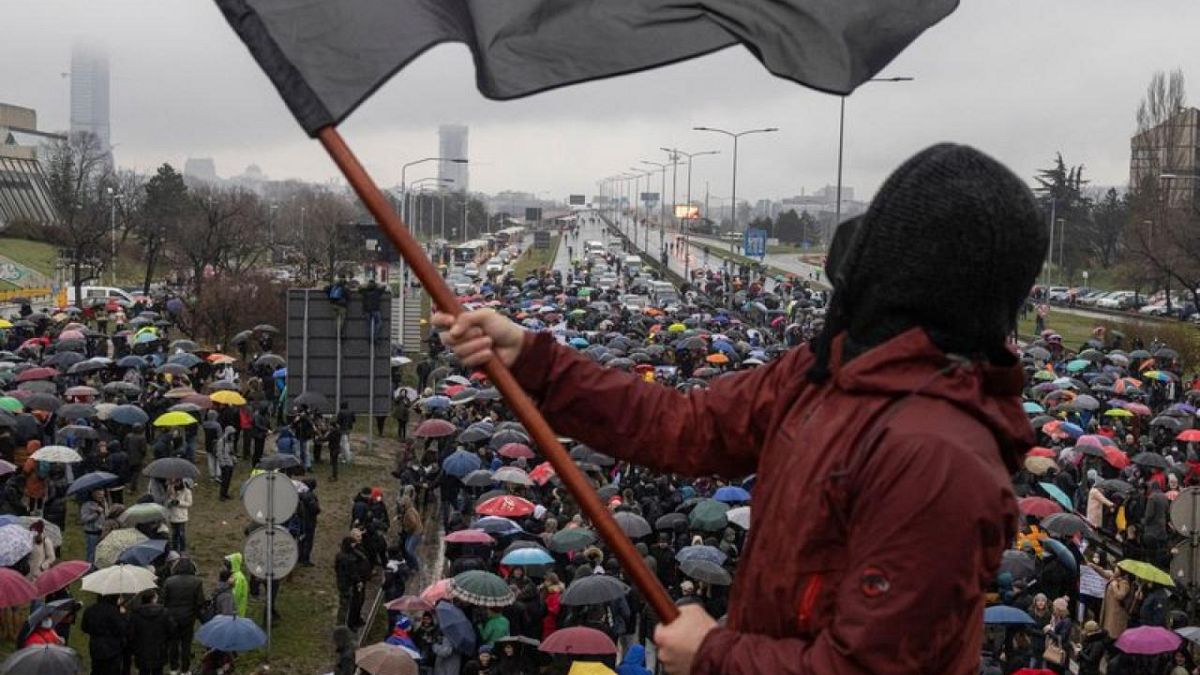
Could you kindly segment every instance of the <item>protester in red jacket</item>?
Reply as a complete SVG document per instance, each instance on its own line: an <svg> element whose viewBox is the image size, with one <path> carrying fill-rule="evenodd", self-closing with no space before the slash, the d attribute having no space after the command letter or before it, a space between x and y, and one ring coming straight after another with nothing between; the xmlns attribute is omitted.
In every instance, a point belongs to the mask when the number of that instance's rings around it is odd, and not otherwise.
<svg viewBox="0 0 1200 675"><path fill-rule="evenodd" d="M556 344L551 334L527 334L503 317L486 311L433 317L444 338L469 368L499 355L558 431L609 454L666 472L735 477L758 473L753 498L754 522L736 576L725 627L696 606L683 607L679 619L655 632L659 658L673 674L915 674L964 675L976 673L982 643L984 592L1016 527L1016 507L1008 478L1033 440L1019 401L1024 375L1005 342L1044 256L1047 241L1032 196L1019 178L983 154L962 146L940 145L909 159L883 186L865 217L839 229L826 267L835 289L824 332L814 345L798 348L768 365L715 379L710 388L685 393L646 384Z"/></svg>

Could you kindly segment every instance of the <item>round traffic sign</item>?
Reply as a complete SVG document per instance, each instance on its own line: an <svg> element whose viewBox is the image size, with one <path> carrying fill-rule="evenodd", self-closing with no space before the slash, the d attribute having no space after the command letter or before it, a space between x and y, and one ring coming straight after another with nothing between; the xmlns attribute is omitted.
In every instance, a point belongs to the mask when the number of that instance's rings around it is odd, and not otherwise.
<svg viewBox="0 0 1200 675"><path fill-rule="evenodd" d="M1169 512L1171 525L1178 533L1188 536L1200 532L1200 488L1190 487L1179 492L1172 504Z"/></svg>
<svg viewBox="0 0 1200 675"><path fill-rule="evenodd" d="M261 579L279 579L291 572L298 560L298 544L292 535L283 527L276 526L272 527L262 527L252 532L247 538L244 545L244 563L252 575ZM273 548L273 559L270 554Z"/></svg>
<svg viewBox="0 0 1200 675"><path fill-rule="evenodd" d="M290 478L277 472L269 471L253 477L246 483L242 496L243 504L248 514L256 524L275 524L283 522L292 517L298 506L299 498L297 489ZM272 522L268 523L268 514L270 514Z"/></svg>

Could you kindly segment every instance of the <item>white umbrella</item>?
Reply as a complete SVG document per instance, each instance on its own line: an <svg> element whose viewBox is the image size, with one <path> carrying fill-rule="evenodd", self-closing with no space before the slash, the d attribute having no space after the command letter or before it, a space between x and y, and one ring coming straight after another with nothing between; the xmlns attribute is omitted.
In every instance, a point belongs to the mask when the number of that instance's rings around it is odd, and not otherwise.
<svg viewBox="0 0 1200 675"><path fill-rule="evenodd" d="M15 564L31 552L33 545L34 533L22 525L16 524L0 526L0 564L7 567Z"/></svg>
<svg viewBox="0 0 1200 675"><path fill-rule="evenodd" d="M729 522L746 530L750 529L750 506L742 506L728 510L725 515Z"/></svg>
<svg viewBox="0 0 1200 675"><path fill-rule="evenodd" d="M526 472L517 467L507 466L499 469L494 473L492 477L494 481L526 486L531 486L534 484Z"/></svg>
<svg viewBox="0 0 1200 675"><path fill-rule="evenodd" d="M89 574L83 577L82 590L102 595L135 594L156 587L156 579L154 574L146 568L127 564L118 564Z"/></svg>
<svg viewBox="0 0 1200 675"><path fill-rule="evenodd" d="M82 461L82 457L74 450L66 446L52 445L48 445L39 449L31 455L31 458L38 461L43 461L53 463L76 463Z"/></svg>

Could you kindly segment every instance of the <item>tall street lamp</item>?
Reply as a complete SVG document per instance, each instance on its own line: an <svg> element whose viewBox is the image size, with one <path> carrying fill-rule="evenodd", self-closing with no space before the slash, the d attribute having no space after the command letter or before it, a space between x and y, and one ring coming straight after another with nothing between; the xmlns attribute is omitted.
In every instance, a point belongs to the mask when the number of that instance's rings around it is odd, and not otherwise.
<svg viewBox="0 0 1200 675"><path fill-rule="evenodd" d="M668 165L667 164L646 160L641 160L641 163L658 167L661 171L662 176L661 187L661 191L659 200L660 204L660 220L659 224L660 234L660 253L665 250L664 239L666 220L665 191L665 171Z"/></svg>
<svg viewBox="0 0 1200 675"><path fill-rule="evenodd" d="M841 222L842 189L843 181L843 164L846 96L841 96L840 102L839 137L837 179L835 217L832 227L825 233L824 242L827 249L831 243L831 236L834 230ZM912 81L916 78L905 76L900 77L874 78L867 80L867 82L886 82L895 83Z"/></svg>
<svg viewBox="0 0 1200 675"><path fill-rule="evenodd" d="M435 176L431 176L414 181L411 186L414 188L429 182L435 182L439 184L439 189L444 184L449 183L453 183L455 179L445 178L440 178ZM421 210L418 208L418 232L420 229L420 216ZM432 222L431 222L429 233L432 237L433 231ZM406 203L408 193L406 189L405 194ZM407 223L407 214L405 217Z"/></svg>
<svg viewBox="0 0 1200 675"><path fill-rule="evenodd" d="M116 204L122 199L122 194L116 191L111 187L107 187L106 190L110 200L110 218L111 240L111 283L115 288L116 284L117 242L117 234L115 222L115 212ZM77 305L82 305L83 298L77 298Z"/></svg>
<svg viewBox="0 0 1200 675"><path fill-rule="evenodd" d="M754 129L736 132L715 128L699 126L694 128L694 130L720 133L733 138L733 163L731 197L732 207L732 228L735 232L738 230L737 221L737 202L736 195L737 179L738 157L738 142L741 136L752 134L777 132L778 128L773 127L760 129Z"/></svg>
<svg viewBox="0 0 1200 675"><path fill-rule="evenodd" d="M688 218L678 228L683 236L684 265L685 279L687 279L690 257L690 246L688 238L690 227L686 221L690 221L692 197L691 190L693 161L695 157L720 154L717 150L694 152L690 153L676 149L660 148L663 150L672 153L673 156L682 155L688 158L687 167L686 203L688 210ZM676 219L678 222L678 216L676 212Z"/></svg>
<svg viewBox="0 0 1200 675"><path fill-rule="evenodd" d="M469 159L461 158L427 157L421 159L406 163L402 165L402 169L401 190L404 196L402 215L404 221L407 222L408 218L408 192L406 182L406 172L408 167L429 162L449 162L457 164L465 164L469 163Z"/></svg>
<svg viewBox="0 0 1200 675"><path fill-rule="evenodd" d="M654 172L648 171L638 167L631 167L631 171L636 172L638 182L642 177L646 178L646 186L644 189L648 190L649 184L649 179ZM643 242L642 249L648 252L648 225L642 222ZM638 220L637 219L638 212L635 206L635 219L634 242L636 246ZM643 195L639 192L636 196L640 199Z"/></svg>

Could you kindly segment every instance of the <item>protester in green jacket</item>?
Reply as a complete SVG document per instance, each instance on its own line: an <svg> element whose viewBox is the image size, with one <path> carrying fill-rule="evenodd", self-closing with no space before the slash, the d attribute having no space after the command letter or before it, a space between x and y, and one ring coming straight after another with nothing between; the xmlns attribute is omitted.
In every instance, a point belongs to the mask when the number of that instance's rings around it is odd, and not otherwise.
<svg viewBox="0 0 1200 675"><path fill-rule="evenodd" d="M490 647L494 646L495 641L499 639L510 635L510 625L508 620L501 612L501 608L488 608L488 617L484 624L479 628L481 644Z"/></svg>
<svg viewBox="0 0 1200 675"><path fill-rule="evenodd" d="M242 570L242 555L239 551L225 557L225 563L230 570L231 574L230 582L232 586L232 593L238 617L245 617L247 610L249 590L248 580Z"/></svg>

